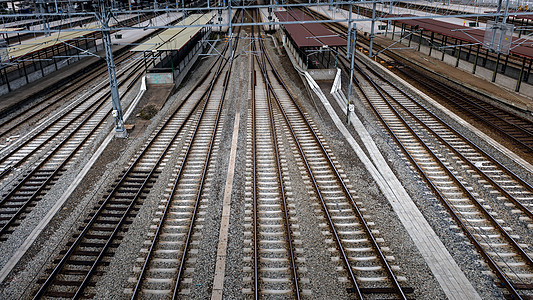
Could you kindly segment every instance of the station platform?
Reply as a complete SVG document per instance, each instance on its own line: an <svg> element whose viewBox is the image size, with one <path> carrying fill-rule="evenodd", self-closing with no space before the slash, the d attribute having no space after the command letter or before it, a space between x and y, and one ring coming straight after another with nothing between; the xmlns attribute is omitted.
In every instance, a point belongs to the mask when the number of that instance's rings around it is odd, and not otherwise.
<svg viewBox="0 0 533 300"><path fill-rule="evenodd" d="M10 45L14 43L10 40L14 40L19 35L30 35L33 33L20 33L16 31L24 30L37 31L42 30L43 25L39 23L41 20L25 20L23 21L17 21L13 22L5 23L0 27L0 31L9 29L10 28L17 28L21 30L19 30L10 32L5 35L6 40L8 40ZM92 17L72 17L67 19L68 21L64 19L52 21L48 23L50 29L66 28L68 26L73 27L77 25L82 24L92 19Z"/></svg>
<svg viewBox="0 0 533 300"><path fill-rule="evenodd" d="M498 84L495 84L481 77L455 67L447 63L424 54L418 51L404 47L404 49L397 49L391 50L409 62L426 70L450 80L457 84L486 96L487 97L524 111L533 113L533 98L523 93L519 93L515 92L510 89ZM317 8L319 7L310 7L315 11L327 17L331 18L335 17L339 18L339 13L347 16L348 12L337 9L328 10L327 7ZM385 37L386 36L377 34L375 37L375 42L386 47L398 42ZM357 30L369 34L371 22L360 22L357 26ZM343 25L347 26L346 21Z"/></svg>
<svg viewBox="0 0 533 300"><path fill-rule="evenodd" d="M490 82L471 73L460 69L432 57L430 57L419 52L408 49L398 49L392 50L407 61L415 65L454 82L459 85L463 86L468 89L475 91L487 97L506 104L517 109L533 113L533 98L527 96L521 93L517 93L501 86ZM375 38L376 42L382 45L391 45L393 41L379 36Z"/></svg>
<svg viewBox="0 0 533 300"><path fill-rule="evenodd" d="M70 78L75 75L81 73L86 69L92 68L99 64L105 64L105 53L102 46L100 46L101 51L94 53L97 56L86 57L66 68L61 68L50 74L35 81L29 83L13 91L3 95L0 104L0 116L9 111L14 107L21 104L31 98L44 94L52 88L60 83L66 78ZM143 39L158 29L148 29L146 30L124 30L113 34L112 46L113 52L119 51L126 47L136 43ZM147 20L138 26L149 26L154 24L165 25L175 21L181 17L182 13L175 13L167 15L160 16L153 20ZM122 37L119 39L115 38L118 34ZM98 44L103 43L99 39Z"/></svg>

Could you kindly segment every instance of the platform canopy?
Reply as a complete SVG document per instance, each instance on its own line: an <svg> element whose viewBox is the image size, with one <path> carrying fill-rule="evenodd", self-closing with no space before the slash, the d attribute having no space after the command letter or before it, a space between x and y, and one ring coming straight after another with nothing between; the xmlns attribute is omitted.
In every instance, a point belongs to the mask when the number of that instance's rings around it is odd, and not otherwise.
<svg viewBox="0 0 533 300"><path fill-rule="evenodd" d="M13 28L15 27L12 27L8 28L0 28L0 32L6 33L20 31L24 30L26 28L17 27Z"/></svg>
<svg viewBox="0 0 533 300"><path fill-rule="evenodd" d="M179 50L191 40L197 33L201 31L203 27L180 27L178 28L169 28L158 34L147 41L131 50L135 52L156 51L164 51ZM193 14L176 24L176 26L183 25L207 25L212 19L214 15L208 14Z"/></svg>
<svg viewBox="0 0 533 300"><path fill-rule="evenodd" d="M285 29L287 32L295 42L299 48L330 46L328 47L346 46L346 40L338 36L338 35L321 24L317 23L305 23L301 24L284 24ZM281 11L275 12L276 17L282 22L305 21L310 21L315 20L310 16L309 16L300 10L293 10L291 11Z"/></svg>
<svg viewBox="0 0 533 300"><path fill-rule="evenodd" d="M10 46L8 48L8 55L9 59L14 59L22 57L37 52L64 42L72 41L85 36L92 34L96 32L96 26L91 26L86 28L87 30L79 31L75 31L55 32L50 35L26 41L24 43Z"/></svg>
<svg viewBox="0 0 533 300"><path fill-rule="evenodd" d="M481 29L476 29L469 27L432 19L403 19L395 21L397 22L405 24L425 30L437 33L441 35L457 39L465 42L474 44L483 43L485 35L485 30ZM524 38L517 38L512 41L510 53L524 57L533 58L533 47L529 46L532 42ZM410 15L395 15L405 17ZM395 16L393 15L386 15L389 16Z"/></svg>

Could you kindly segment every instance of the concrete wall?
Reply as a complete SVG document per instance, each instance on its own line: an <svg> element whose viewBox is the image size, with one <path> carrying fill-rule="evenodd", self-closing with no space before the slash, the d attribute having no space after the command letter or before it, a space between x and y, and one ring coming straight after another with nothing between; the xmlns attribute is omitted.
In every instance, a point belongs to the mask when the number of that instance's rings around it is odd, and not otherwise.
<svg viewBox="0 0 533 300"><path fill-rule="evenodd" d="M164 84L170 84L174 82L173 78L172 73L150 73L146 74L146 80L147 84L151 85Z"/></svg>
<svg viewBox="0 0 533 300"><path fill-rule="evenodd" d="M308 72L315 81L326 80L334 80L336 75L337 71L336 69L307 69Z"/></svg>

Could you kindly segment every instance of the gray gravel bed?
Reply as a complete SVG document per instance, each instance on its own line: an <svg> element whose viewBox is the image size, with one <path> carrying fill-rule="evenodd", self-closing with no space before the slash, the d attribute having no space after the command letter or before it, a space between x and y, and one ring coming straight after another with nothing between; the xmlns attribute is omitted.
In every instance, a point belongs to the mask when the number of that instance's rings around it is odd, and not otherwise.
<svg viewBox="0 0 533 300"><path fill-rule="evenodd" d="M236 110L241 111L237 157L233 190L224 295L226 299L250 298L242 293L244 285L243 259L244 229L244 199L247 120L248 114L249 58L243 54L236 60L224 110L224 122L220 132L218 151L212 162L209 172L210 180L207 212L201 228L195 232L200 239L194 247L199 250L195 257L194 273L185 275L192 281L186 287L190 292L187 298L201 299L210 298L215 264L223 196ZM52 266L51 262L87 216L87 210L93 207L103 196L111 181L115 180L157 126L179 103L185 93L207 69L211 57L198 63L195 70L142 132L126 140L114 139L67 203L40 236L0 288L0 299L29 298L37 286L36 281ZM395 258L393 264L400 267L398 274L408 279L404 286L415 288L409 298L426 299L444 299L444 294L428 267L387 201L360 162L344 140L319 102L312 99L284 52L269 52L276 65L285 68L281 74L294 94L303 96L297 100L317 126L350 181L353 189L379 233ZM422 180L413 171L388 134L379 124L365 103L357 100L356 111L391 167L444 244L484 299L502 298L501 290L494 285L493 277L484 273L488 269L473 247L463 236ZM110 263L92 291L98 299L118 299L129 298L125 291L133 286L127 279L134 276L133 267L140 265L137 261L143 243L178 159L176 150L147 197L113 256L105 259ZM330 247L316 221L314 206L308 203L305 181L291 178L293 196L289 203L294 204L303 243L306 271L303 275L311 281L305 286L312 290L311 299L351 299L345 288L350 284L339 284L339 273L332 265ZM31 214L42 214L41 206L49 205L54 197L58 197L75 176L75 172L66 172L57 185ZM503 159L507 165L530 182L532 175L507 159ZM286 137L282 138L289 166L296 164ZM289 168L288 177L301 178L298 168ZM495 150L489 149L497 158L502 157ZM461 127L472 139L477 138ZM268 47L274 47L267 38ZM333 105L338 112L343 109ZM481 145L486 146L484 142L476 140ZM447 116L442 117L454 124ZM359 137L352 132L359 143Z"/></svg>
<svg viewBox="0 0 533 300"><path fill-rule="evenodd" d="M350 184L355 187L353 193L358 196L363 208L367 208L367 212L371 217L370 221L376 224L375 229L379 230L379 236L384 238L386 246L390 248L395 259L394 264L400 266L399 274L408 278L405 286L414 288L415 292L409 297L425 299L435 298L440 299L445 297L438 284L426 264L385 198L381 194L375 183L367 178L371 178L350 148L345 144L344 139L338 131L325 110L318 101L314 101L305 88L301 81L293 79L299 76L292 68L285 68L286 74L282 74L288 86L299 94L304 95L303 99L299 99L300 104L319 128L320 132L330 147L332 152L337 158L341 167L350 180ZM285 57L285 62L277 62L281 65L290 66L289 60ZM356 140L360 139L355 135Z"/></svg>
<svg viewBox="0 0 533 300"><path fill-rule="evenodd" d="M446 210L439 202L418 174L414 173L405 157L383 126L379 124L376 118L364 100L361 105L357 106L356 112L393 170L415 202L418 207L446 247L483 299L497 299L503 296L502 291L495 286L492 275L487 275L491 271L477 252L475 248L456 226ZM437 109L433 108L434 112L459 131L472 138L474 134L461 126ZM418 99L422 99L418 95L412 95ZM476 138L476 143L481 142Z"/></svg>

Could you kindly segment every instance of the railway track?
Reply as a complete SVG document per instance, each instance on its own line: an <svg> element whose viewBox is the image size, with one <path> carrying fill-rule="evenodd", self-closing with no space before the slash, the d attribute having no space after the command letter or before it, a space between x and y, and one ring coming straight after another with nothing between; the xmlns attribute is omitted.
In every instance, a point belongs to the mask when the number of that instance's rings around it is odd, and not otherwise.
<svg viewBox="0 0 533 300"><path fill-rule="evenodd" d="M134 272L139 275L135 278L136 284L132 291L131 299L155 297L159 295L171 296L173 300L181 294L188 294L188 289L184 279L187 275L189 268L195 269L194 258L196 245L193 241L195 228L201 226L203 217L199 217L207 210L209 199L209 181L208 172L213 167L211 161L215 159L218 148L217 143L224 120L222 110L229 80L231 73L232 64L226 67L227 60L220 59L215 73L211 81L205 88L207 92L200 90L186 100L203 101L203 107L197 112L198 116L194 124L190 124L191 131L188 135L187 141L181 150L179 163L176 167L175 177L167 189L171 191L168 197L162 200L160 205L162 209L152 227L156 231L151 235L151 240L146 241L146 248L141 251L147 254L139 259L143 262L142 266Z"/></svg>
<svg viewBox="0 0 533 300"><path fill-rule="evenodd" d="M317 206L325 221L325 225L329 230L329 235L336 249L339 261L344 267L341 271L351 285L350 290L360 298L380 298L394 296L399 298L406 299L406 293L411 289L400 287L400 281L389 262L390 253L385 254L383 249L383 240L375 236L371 223L367 222L363 216L363 210L357 202L357 197L352 194L348 181L336 165L335 157L330 154L321 135L300 108L267 56L265 56L264 63L259 63L264 80L268 91L267 100L272 108L276 134L288 141L287 149L292 149L300 168L303 180L306 184L310 202ZM260 52L265 52L264 48L261 43ZM288 232L291 225L285 225Z"/></svg>
<svg viewBox="0 0 533 300"><path fill-rule="evenodd" d="M465 113L488 127L500 137L504 135L507 140L516 145L517 151L522 151L527 155L533 155L533 122L493 106L483 101L452 88L440 82L418 72L414 69L404 65L403 68L395 68L402 74L419 85L433 97L442 101L449 105L457 112Z"/></svg>
<svg viewBox="0 0 533 300"><path fill-rule="evenodd" d="M61 86L49 93L43 98L24 105L12 113L10 113L2 118L2 124L0 124L0 141L4 143L1 147L0 151L14 141L24 134L28 127L39 123L41 119L45 118L55 110L72 98L85 92L92 86L94 86L93 82L103 76L107 77L107 70L105 64L86 73L78 81ZM124 53L115 58L117 67L133 56L128 53ZM21 102L30 102L29 98Z"/></svg>
<svg viewBox="0 0 533 300"><path fill-rule="evenodd" d="M4 156L0 160L2 171L0 178L2 185L0 203L0 240L5 241L13 230L27 214L36 203L43 198L51 187L64 171L74 164L76 160L84 150L94 139L97 133L108 128L107 121L110 116L110 108L107 104L109 93L103 92L107 85L107 81L103 81L85 95L79 98L57 113L42 122L42 125L19 140L14 146L3 151ZM133 63L121 72L119 78L123 78L121 84L124 93L129 90L139 75L141 70L140 63ZM13 172L19 168L24 172Z"/></svg>
<svg viewBox="0 0 533 300"><path fill-rule="evenodd" d="M251 221L245 234L246 260L252 262L248 284L244 292L252 294L256 299L267 297L300 299L302 294L301 279L303 275L303 262L297 263L296 252L302 253L303 249L297 249L296 244L302 244L295 236L300 234L296 228L295 220L290 218L289 198L286 192L290 187L290 179L284 178L282 169L288 168L285 155L279 151L278 141L271 99L272 91L267 88L265 75L262 71L265 66L259 64L264 61L263 51L257 53L257 46L255 40L251 49L257 56L251 56L251 101L248 124L247 163L247 188L246 206L247 218Z"/></svg>
<svg viewBox="0 0 533 300"><path fill-rule="evenodd" d="M533 290L533 263L531 259L531 228L533 228L533 188L527 183L462 135L401 89L368 68L361 62L356 79L361 97L366 101L421 176L425 180L454 220L480 253L508 293L517 299L530 297Z"/></svg>
<svg viewBox="0 0 533 300"><path fill-rule="evenodd" d="M146 250L147 255L143 257L143 266L135 271L138 275L135 286L132 290L132 298L153 296L159 294L176 297L184 289L182 280L187 272L189 256L196 251L191 250L194 227L199 225L198 217L206 200L204 196L210 159L216 155L215 144L218 126L224 121L221 112L224 95L222 91L230 77L230 71L223 72L227 60L219 59L217 74L207 73L197 84L195 89L188 93L181 104L151 136L149 140L123 173L110 188L109 192L89 216L86 225L81 228L75 240L68 243L67 248L56 261L55 266L34 296L34 300L43 297L65 298L94 297L93 284L104 271L105 266L113 255L113 249L119 244L129 225L161 172L175 149L181 149L181 163L177 167L177 173L170 186L171 193L162 202L163 209L154 225L154 232ZM225 81L220 80L224 72Z"/></svg>

